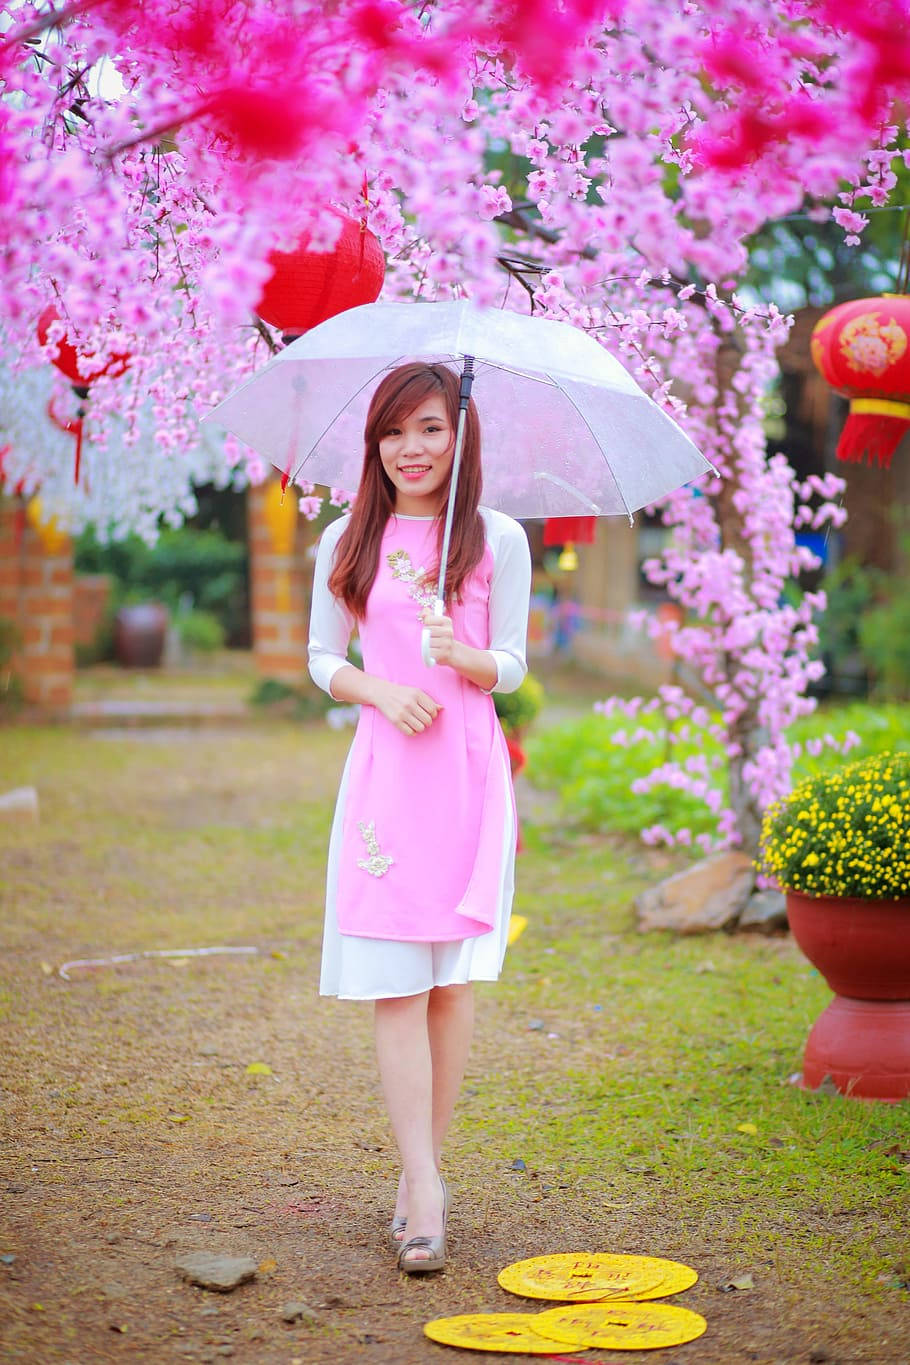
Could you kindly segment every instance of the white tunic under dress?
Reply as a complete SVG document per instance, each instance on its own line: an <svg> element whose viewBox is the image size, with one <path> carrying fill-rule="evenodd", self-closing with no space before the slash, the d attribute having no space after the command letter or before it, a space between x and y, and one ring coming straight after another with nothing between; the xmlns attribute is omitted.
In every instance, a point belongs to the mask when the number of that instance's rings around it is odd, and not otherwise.
<svg viewBox="0 0 910 1365"><path fill-rule="evenodd" d="M340 785L329 847L320 994L364 1000L417 994L436 986L497 979L504 959L514 885L515 819L508 759L491 704L475 686L444 666L428 672L419 657L420 611L428 595L419 578L424 563L432 563L435 543L434 519L392 516L385 529L379 567L360 634L366 670L423 688L445 703L439 720L423 735L404 739L374 708L364 707ZM531 568L526 535L518 523L501 513L481 508L487 542L484 558L452 611L457 638L492 652L498 670L494 690L515 691L527 671L525 656ZM342 517L325 530L317 553L310 630L310 670L315 682L331 695L331 677L348 662L345 654L357 621L327 589L335 550L348 519ZM450 828L428 828L425 811L411 808L395 783L399 774L417 784L419 768L433 762L432 745L443 755L449 739L460 738L440 776L439 800L450 800ZM457 870L474 868L457 906L441 894L446 856L451 885L454 855ZM456 765L462 757L461 705L474 719L467 736L466 771ZM483 769L483 811L472 800L478 766ZM389 744L402 746L393 772L388 772ZM402 645L383 650L395 629ZM426 914L436 941L427 941ZM437 860L440 875L424 874ZM450 794L461 780L462 797Z"/></svg>

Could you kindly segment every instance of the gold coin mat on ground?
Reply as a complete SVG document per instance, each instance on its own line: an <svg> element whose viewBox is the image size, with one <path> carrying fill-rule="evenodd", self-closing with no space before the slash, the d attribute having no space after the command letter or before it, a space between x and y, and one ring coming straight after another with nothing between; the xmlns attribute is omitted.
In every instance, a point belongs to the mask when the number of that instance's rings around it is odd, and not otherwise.
<svg viewBox="0 0 910 1365"><path fill-rule="evenodd" d="M510 917L507 939L508 946L512 946L525 930L528 924L528 917L513 912Z"/></svg>
<svg viewBox="0 0 910 1365"><path fill-rule="evenodd" d="M616 1350L652 1349L681 1345L700 1337L707 1328L706 1320L695 1312L675 1305L626 1303L605 1305L588 1303L568 1305L545 1311L528 1320L544 1338L560 1341L577 1348L597 1347Z"/></svg>
<svg viewBox="0 0 910 1365"><path fill-rule="evenodd" d="M615 1254L580 1253L566 1254L561 1253L530 1258L507 1266L498 1275L498 1283L508 1291L527 1298L574 1302L639 1299L673 1293L694 1283L698 1276L690 1270L692 1278L684 1283L678 1273L672 1287L662 1287L670 1275L670 1269L680 1264L655 1258Z"/></svg>
<svg viewBox="0 0 910 1365"><path fill-rule="evenodd" d="M531 1325L539 1315L515 1313L476 1313L436 1319L424 1325L424 1334L437 1343L468 1349L512 1353L547 1355L562 1355L565 1351L565 1340L547 1339L541 1331L533 1330Z"/></svg>
<svg viewBox="0 0 910 1365"><path fill-rule="evenodd" d="M644 1301L662 1298L679 1293L693 1286L698 1280L698 1273L691 1267L680 1262L661 1258L643 1256L631 1258L645 1265L659 1269L662 1277L657 1285L645 1291L628 1296L631 1301ZM610 1295L611 1302L615 1296Z"/></svg>

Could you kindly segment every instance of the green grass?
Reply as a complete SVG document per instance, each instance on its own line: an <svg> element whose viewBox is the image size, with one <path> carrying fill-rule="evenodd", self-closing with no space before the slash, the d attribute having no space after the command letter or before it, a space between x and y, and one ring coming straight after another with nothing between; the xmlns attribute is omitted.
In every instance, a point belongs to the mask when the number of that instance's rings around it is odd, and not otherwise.
<svg viewBox="0 0 910 1365"><path fill-rule="evenodd" d="M631 793L631 784L664 762L686 763L707 760L712 770L704 775L712 787L725 792L725 770L720 742L682 721L668 727L658 715L641 715L631 719L620 713L607 717L590 712L547 726L545 710L528 743L528 777L535 785L558 793L560 819L582 829L637 835L642 828L658 822L672 829L688 827L694 835L714 832L716 821L702 801L690 794L662 785L638 796ZM825 706L791 726L789 738L803 747L793 766L793 780L828 771L847 762L885 750L910 750L910 705L878 705L856 702ZM860 742L845 756L826 745L818 755L808 752L806 744L815 745L829 734L840 742L853 732ZM633 743L616 743L614 736L621 732L630 738L639 731L641 736Z"/></svg>
<svg viewBox="0 0 910 1365"><path fill-rule="evenodd" d="M288 1151L317 1152L308 1168L313 1188L342 1188L352 1128L358 1137L359 1181L386 1179L391 1158L374 1076L368 1011L315 1002L325 855L334 792L348 738L318 726L278 725L180 739L102 739L84 732L20 727L3 732L3 785L35 784L42 804L38 826L0 825L4 1035L17 1063L5 1080L11 1124L57 1154L109 1142L147 1152L167 1151L174 1186L153 1196L179 1199L179 1185L210 1151L209 1199ZM847 1321L851 1312L906 1310L906 1211L910 1194L910 1108L805 1093L791 1084L810 1025L830 997L825 985L788 938L640 936L633 927L636 893L682 864L679 856L645 850L634 839L573 834L567 826L525 826L516 908L530 919L499 984L479 989L478 1034L451 1148L460 1185L520 1221L538 1198L551 1250L583 1237L620 1239L615 1249L659 1251L737 1266L772 1266L781 1299L774 1311L799 1315L807 1294ZM259 956L84 972L67 986L40 966L121 951L218 943L257 944ZM82 1205L72 1203L58 1233L78 1260ZM246 1076L245 1065L262 1060L274 1076ZM199 1057L199 1043L212 1040L218 1055ZM122 1198L130 1191L118 1184L104 1198Z"/></svg>

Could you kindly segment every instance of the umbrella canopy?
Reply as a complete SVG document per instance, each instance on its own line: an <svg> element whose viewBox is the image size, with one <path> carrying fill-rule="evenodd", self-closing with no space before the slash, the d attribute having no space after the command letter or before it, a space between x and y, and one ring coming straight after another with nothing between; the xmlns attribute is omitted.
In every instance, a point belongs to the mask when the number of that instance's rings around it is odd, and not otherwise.
<svg viewBox="0 0 910 1365"><path fill-rule="evenodd" d="M461 374L464 358L474 357L473 393L482 421L483 503L518 518L632 513L704 474L716 472L678 425L640 388L623 366L586 333L568 324L502 310L480 310L465 301L367 304L334 316L288 346L202 418L221 424L295 480L356 490L362 469L364 424L372 392L387 371L412 359L446 364Z"/></svg>

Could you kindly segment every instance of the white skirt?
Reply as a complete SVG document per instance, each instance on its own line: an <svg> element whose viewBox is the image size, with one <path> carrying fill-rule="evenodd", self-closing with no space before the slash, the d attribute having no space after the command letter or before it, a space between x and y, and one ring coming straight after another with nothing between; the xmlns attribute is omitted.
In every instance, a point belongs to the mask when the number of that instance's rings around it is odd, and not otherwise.
<svg viewBox="0 0 910 1365"><path fill-rule="evenodd" d="M511 799L506 799L500 872L500 888L494 926L483 935L445 942L419 942L369 938L342 934L338 929L336 905L342 822L346 802L350 753L342 775L329 845L326 891L326 909L319 994L345 999L370 1000L417 995L436 987L482 980L493 981L499 978L505 954L514 889L515 832ZM509 774L503 769L503 782L510 782Z"/></svg>

